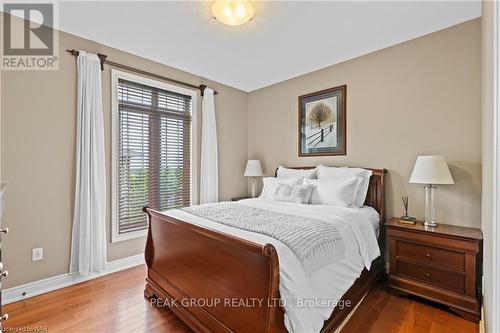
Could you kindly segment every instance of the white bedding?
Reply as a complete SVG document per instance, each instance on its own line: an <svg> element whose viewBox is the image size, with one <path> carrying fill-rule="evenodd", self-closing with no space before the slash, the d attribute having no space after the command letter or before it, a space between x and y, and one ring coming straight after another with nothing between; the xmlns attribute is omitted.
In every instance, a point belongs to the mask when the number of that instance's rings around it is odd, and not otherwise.
<svg viewBox="0 0 500 333"><path fill-rule="evenodd" d="M275 201L267 199L258 198L238 201L238 203L250 206L282 213L298 215L325 220L335 224L341 235L347 249L345 257L339 261L334 262L318 271L314 275L307 277L298 258L286 245L275 239L265 235L238 229L201 218L181 210L168 210L165 214L184 221L211 229L230 234L260 244L270 243L276 248L279 260L280 276L280 296L284 300L285 316L285 325L289 332L298 333L319 332L335 307L335 302L339 300L359 276L365 266L369 270L372 261L380 255L377 239L379 228L379 214L371 207L354 208L325 205L308 205ZM303 306L314 299L328 301L326 305L314 306Z"/></svg>

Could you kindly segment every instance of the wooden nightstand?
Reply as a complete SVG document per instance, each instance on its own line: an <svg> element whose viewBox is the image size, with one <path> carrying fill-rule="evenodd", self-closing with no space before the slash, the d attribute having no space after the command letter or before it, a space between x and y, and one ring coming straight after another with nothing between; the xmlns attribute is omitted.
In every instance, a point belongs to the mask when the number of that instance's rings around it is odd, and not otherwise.
<svg viewBox="0 0 500 333"><path fill-rule="evenodd" d="M468 320L478 322L480 318L480 308L478 284L481 276L481 258L480 253L482 238L480 229L440 224L435 228L425 228L420 221L415 225L400 224L396 217L386 223L390 257L390 271L388 279L388 291L397 294L411 294L444 304L454 312Z"/></svg>

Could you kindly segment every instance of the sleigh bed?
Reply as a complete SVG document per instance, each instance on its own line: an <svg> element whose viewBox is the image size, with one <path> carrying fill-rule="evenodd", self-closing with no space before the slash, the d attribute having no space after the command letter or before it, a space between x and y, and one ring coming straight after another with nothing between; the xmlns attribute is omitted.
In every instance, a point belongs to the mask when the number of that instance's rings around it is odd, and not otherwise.
<svg viewBox="0 0 500 333"><path fill-rule="evenodd" d="M284 321L284 310L279 305L280 294L279 289L280 270L276 248L270 244L261 245L244 239L189 223L146 207L144 211L148 214L149 228L145 252L145 258L148 270L144 294L146 298L154 298L168 305L176 315L196 332L286 332ZM378 242L382 254L372 262L370 270L364 269L341 299L351 301L351 306L335 308L329 319L324 322L321 332L332 332L339 326L349 313L384 273L383 267L384 231L383 224L385 220L384 195L384 169L371 169L373 172L364 205L374 208L380 215ZM246 300L244 304L229 304L227 300ZM261 302L249 303L249 300L265 300Z"/></svg>

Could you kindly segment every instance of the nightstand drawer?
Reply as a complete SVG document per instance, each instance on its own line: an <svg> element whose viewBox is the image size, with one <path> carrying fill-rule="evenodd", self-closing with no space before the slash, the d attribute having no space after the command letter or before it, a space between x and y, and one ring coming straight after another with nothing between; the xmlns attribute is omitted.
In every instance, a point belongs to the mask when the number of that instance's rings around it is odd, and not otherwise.
<svg viewBox="0 0 500 333"><path fill-rule="evenodd" d="M465 274L455 273L450 271L429 266L406 262L398 260L396 269L397 273L396 274L420 281L440 287L462 293L465 293Z"/></svg>
<svg viewBox="0 0 500 333"><path fill-rule="evenodd" d="M397 242L396 254L397 258L413 259L414 260L424 264L430 264L463 272L465 269L465 256L463 253L449 250L442 249L424 245L401 241Z"/></svg>

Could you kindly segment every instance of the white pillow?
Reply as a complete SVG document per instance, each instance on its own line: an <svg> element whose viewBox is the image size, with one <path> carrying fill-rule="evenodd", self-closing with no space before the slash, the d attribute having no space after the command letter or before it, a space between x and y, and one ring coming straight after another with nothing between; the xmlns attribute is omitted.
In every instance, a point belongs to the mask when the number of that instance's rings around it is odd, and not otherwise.
<svg viewBox="0 0 500 333"><path fill-rule="evenodd" d="M317 173L318 179L334 177L359 177L363 179L356 190L354 204L357 207L362 207L365 201L370 181L370 178L372 174L371 170L361 168L339 167L327 167L321 165L317 167Z"/></svg>
<svg viewBox="0 0 500 333"><path fill-rule="evenodd" d="M362 181L362 177L332 177L314 180L308 179L304 179L303 183L307 185L315 185L310 201L311 204L321 204L341 206L353 206L356 190L358 186Z"/></svg>
<svg viewBox="0 0 500 333"><path fill-rule="evenodd" d="M273 196L278 185L282 184L291 186L298 185L302 184L303 178L304 177L300 177L280 179L273 177L266 177L264 178L263 179L263 188L261 193L260 198L265 198L272 199Z"/></svg>
<svg viewBox="0 0 500 333"><path fill-rule="evenodd" d="M273 200L280 201L290 202L302 204L307 204L309 201L315 187L314 185L299 185L291 186L282 184L278 184L273 196Z"/></svg>
<svg viewBox="0 0 500 333"><path fill-rule="evenodd" d="M313 179L316 178L316 172L317 174L316 168L312 169L294 169L286 168L282 166L279 166L277 172L277 178L292 178L301 177Z"/></svg>

